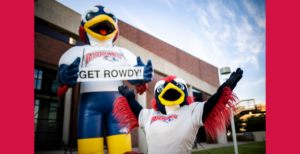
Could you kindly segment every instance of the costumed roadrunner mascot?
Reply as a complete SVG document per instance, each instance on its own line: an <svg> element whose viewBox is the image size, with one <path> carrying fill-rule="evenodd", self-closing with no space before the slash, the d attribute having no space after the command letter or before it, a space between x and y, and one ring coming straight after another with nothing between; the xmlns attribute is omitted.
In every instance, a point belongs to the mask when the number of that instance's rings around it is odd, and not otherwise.
<svg viewBox="0 0 300 154"><path fill-rule="evenodd" d="M120 97L115 100L113 112L120 123L120 127L126 128L129 132L135 127L142 127L145 131L149 154L191 154L192 146L199 128L204 125L206 127L206 131L214 140L218 131L224 133L226 123L227 127L230 123L230 118L232 115L230 108L234 108L235 103L238 99L232 92L238 82L242 77L243 71L239 68L234 72L233 72L228 80L220 86L215 94L208 99L206 103L200 102L193 102L194 97L188 96L187 86L184 80L171 76L164 78L156 83L154 91L155 93L155 99L153 99L151 103L153 109L143 109L141 105L136 101L134 92L126 86L119 86L119 91L125 97Z"/></svg>
<svg viewBox="0 0 300 154"><path fill-rule="evenodd" d="M144 70L143 74L145 79L141 80L127 80L131 84L137 86L138 93L142 94L146 89L146 83L152 81L153 71L151 61L149 60L146 66L140 59L141 58L134 55L127 49L119 47L113 45L113 42L117 39L119 31L117 25L117 19L113 13L107 8L98 5L87 10L81 17L81 24L79 28L79 32L81 39L88 45L76 46L71 48L63 54L59 61L59 70L57 76L57 80L59 85L58 96L59 98L63 97L69 87L73 87L77 82L79 67L94 68L125 67L143 66ZM107 147L110 154L119 154L131 151L131 136L126 134L126 130L122 129L119 129L118 124L112 113L114 99L122 95L118 91L118 86L123 84L121 80L113 80L109 81L98 81L82 82L80 86L80 101L78 119L78 154L87 154L91 153L96 154L104 154L103 142L104 132L106 132Z"/></svg>

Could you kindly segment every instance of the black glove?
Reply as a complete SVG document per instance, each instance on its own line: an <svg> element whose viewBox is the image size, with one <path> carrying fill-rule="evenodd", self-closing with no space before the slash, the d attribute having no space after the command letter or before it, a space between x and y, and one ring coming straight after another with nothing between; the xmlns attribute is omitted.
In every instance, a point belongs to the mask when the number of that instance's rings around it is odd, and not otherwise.
<svg viewBox="0 0 300 154"><path fill-rule="evenodd" d="M118 89L121 94L125 97L129 95L131 93L135 94L134 93L134 90L132 89L131 91L128 86L121 85L123 86L119 86Z"/></svg>
<svg viewBox="0 0 300 154"><path fill-rule="evenodd" d="M237 72L233 72L230 76L228 80L222 85L222 87L226 87L226 86L230 88L232 90L236 87L237 81L238 83L241 78L242 78L243 72L239 67L236 71Z"/></svg>
<svg viewBox="0 0 300 154"><path fill-rule="evenodd" d="M141 105L135 100L135 96L133 88L132 91L131 89L130 91L128 86L125 86L123 85L118 87L119 92L125 97L133 113L137 119L138 119L140 111L143 109Z"/></svg>

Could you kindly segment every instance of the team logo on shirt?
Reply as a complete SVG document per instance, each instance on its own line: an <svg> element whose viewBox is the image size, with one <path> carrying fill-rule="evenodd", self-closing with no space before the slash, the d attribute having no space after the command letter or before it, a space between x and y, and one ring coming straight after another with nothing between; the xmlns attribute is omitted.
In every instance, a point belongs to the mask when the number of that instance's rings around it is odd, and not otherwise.
<svg viewBox="0 0 300 154"><path fill-rule="evenodd" d="M122 55L119 53L111 51L97 51L99 52L94 52L85 54L85 63L87 64L91 61L96 58L101 57L105 60L113 62L118 61L122 59Z"/></svg>
<svg viewBox="0 0 300 154"><path fill-rule="evenodd" d="M177 119L178 115L171 115L167 117L163 116L153 116L150 123L151 124L156 121L161 121L167 123L168 123L176 119Z"/></svg>

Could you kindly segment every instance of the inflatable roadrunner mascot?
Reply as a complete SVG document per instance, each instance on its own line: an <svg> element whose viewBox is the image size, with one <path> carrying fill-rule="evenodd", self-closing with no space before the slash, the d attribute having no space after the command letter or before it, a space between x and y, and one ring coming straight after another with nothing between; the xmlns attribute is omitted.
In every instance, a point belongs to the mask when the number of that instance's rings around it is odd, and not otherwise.
<svg viewBox="0 0 300 154"><path fill-rule="evenodd" d="M71 48L63 54L59 61L59 70L57 76L57 80L59 84L58 97L63 97L69 87L72 87L77 84L79 68L92 68L125 67L144 66L144 80L127 80L131 84L137 86L138 93L142 94L146 89L146 83L152 81L153 71L151 61L149 60L146 66L140 59L141 58L134 55L127 49L119 47L113 45L113 42L117 39L119 31L117 25L117 20L114 14L108 9L102 6L96 6L87 10L81 17L81 24L79 28L79 32L81 39L88 45L76 46ZM131 136L126 134L127 131L123 129L119 129L118 124L112 113L113 105L114 100L121 95L118 90L118 86L123 84L121 80L112 80L110 81L96 81L82 82L80 86L80 101L78 119L78 154L103 154L104 152L103 144L104 140L104 131L105 129L108 150L110 154L119 154L131 151Z"/></svg>
<svg viewBox="0 0 300 154"><path fill-rule="evenodd" d="M149 154L190 154L199 127L204 126L206 127L206 131L214 140L218 131L224 133L225 129L224 125L229 125L232 114L230 108L234 109L235 103L238 99L232 92L238 82L242 77L243 71L238 68L225 83L220 86L215 94L209 98L207 102L193 102L193 97L188 96L187 86L184 80L171 76L164 78L156 83L154 91L155 93L155 99L152 100L152 109L143 109L140 104L136 101L134 92L126 86L119 86L119 91L125 97L119 97L114 103L114 111L113 111L120 123L120 126L126 128L130 131L135 127L142 127L145 131Z"/></svg>

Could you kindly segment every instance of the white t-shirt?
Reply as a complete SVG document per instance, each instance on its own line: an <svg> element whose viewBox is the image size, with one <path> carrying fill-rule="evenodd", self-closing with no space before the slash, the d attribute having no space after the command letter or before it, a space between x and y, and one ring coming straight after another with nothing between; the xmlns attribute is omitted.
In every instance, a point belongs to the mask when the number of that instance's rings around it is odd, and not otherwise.
<svg viewBox="0 0 300 154"><path fill-rule="evenodd" d="M152 109L144 109L140 111L138 122L139 122L139 126L145 130L146 137L148 148L148 154L190 154L191 152L193 143L196 137L197 132L199 127L203 126L202 118L204 105L204 102L195 102L193 103L182 107L168 115L165 115L159 112Z"/></svg>
<svg viewBox="0 0 300 154"><path fill-rule="evenodd" d="M132 67L137 65L137 60L135 55L127 49L115 46L111 47L83 45L84 46L76 46L71 48L63 54L59 61L59 66L62 64L70 65L78 57L82 58L81 59L79 67L101 68L118 67ZM92 92L107 91L118 91L118 86L122 85L122 80L114 80L112 81L100 81L86 82L82 82L81 85L80 93Z"/></svg>

